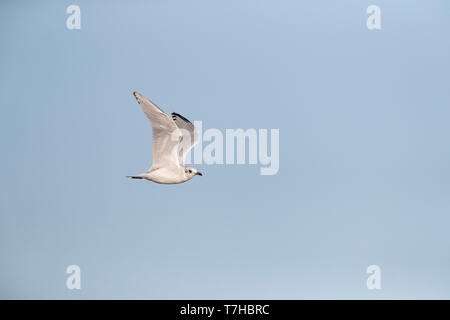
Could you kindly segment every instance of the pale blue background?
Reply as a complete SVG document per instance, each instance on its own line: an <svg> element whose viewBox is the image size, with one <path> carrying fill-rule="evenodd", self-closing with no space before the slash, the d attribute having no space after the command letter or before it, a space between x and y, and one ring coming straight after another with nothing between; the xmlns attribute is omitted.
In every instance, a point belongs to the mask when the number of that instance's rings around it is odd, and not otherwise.
<svg viewBox="0 0 450 320"><path fill-rule="evenodd" d="M137 298L141 299L192 298L337 299L450 298L450 152L449 148L450 126L450 5L448 1L267 1L253 0L135 1L1 1L0 8L1 159L0 174L0 298ZM185 184L168 186L130 180L123 176L145 171L151 163L151 128L131 93L136 89L168 111L176 111L192 120L202 120L205 128L280 128L280 170L277 176L259 176L259 166L197 166L205 175ZM82 290L67 291L65 268L72 263L82 267ZM365 287L367 265L378 264L382 271L382 290L372 292ZM382 12L382 31L369 31L366 27L366 7L378 3ZM66 29L66 7L77 3L82 9L82 30Z"/></svg>

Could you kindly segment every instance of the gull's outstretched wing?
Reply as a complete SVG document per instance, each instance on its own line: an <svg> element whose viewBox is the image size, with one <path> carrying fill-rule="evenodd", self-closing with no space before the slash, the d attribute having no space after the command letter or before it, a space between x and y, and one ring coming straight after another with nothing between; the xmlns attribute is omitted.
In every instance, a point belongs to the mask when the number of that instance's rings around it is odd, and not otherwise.
<svg viewBox="0 0 450 320"><path fill-rule="evenodd" d="M136 92L133 92L133 94L152 125L152 153L153 159L152 168L175 166L179 166L178 153L178 146L182 137L180 131L177 126L167 114L156 105L148 99Z"/></svg>
<svg viewBox="0 0 450 320"><path fill-rule="evenodd" d="M184 166L186 154L199 142L198 132L194 125L190 121L184 117L174 112L171 112L172 118L178 128L181 130L182 138L178 147L178 156L180 165Z"/></svg>

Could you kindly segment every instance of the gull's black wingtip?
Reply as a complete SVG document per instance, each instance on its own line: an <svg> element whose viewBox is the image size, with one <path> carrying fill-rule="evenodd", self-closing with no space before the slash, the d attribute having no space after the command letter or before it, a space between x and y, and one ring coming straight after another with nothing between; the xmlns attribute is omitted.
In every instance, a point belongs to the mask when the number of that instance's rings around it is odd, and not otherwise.
<svg viewBox="0 0 450 320"><path fill-rule="evenodd" d="M177 116L178 117L185 121L190 123L190 121L188 119L181 115L175 112L171 112L172 118L174 120L176 120Z"/></svg>
<svg viewBox="0 0 450 320"><path fill-rule="evenodd" d="M137 91L133 91L133 95L138 103L140 103L139 95L140 95Z"/></svg>

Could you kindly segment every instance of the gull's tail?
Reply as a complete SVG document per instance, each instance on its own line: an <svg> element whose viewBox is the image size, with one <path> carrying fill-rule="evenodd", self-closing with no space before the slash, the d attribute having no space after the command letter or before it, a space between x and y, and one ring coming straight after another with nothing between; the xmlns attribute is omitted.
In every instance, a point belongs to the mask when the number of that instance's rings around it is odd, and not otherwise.
<svg viewBox="0 0 450 320"><path fill-rule="evenodd" d="M136 179L144 179L145 174L138 174L140 175L130 176L126 176L127 178Z"/></svg>

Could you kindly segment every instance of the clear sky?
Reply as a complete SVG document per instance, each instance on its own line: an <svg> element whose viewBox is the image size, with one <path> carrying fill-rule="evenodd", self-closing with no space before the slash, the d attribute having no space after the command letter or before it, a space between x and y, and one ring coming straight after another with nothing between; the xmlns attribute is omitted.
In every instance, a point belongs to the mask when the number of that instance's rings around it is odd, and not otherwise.
<svg viewBox="0 0 450 320"><path fill-rule="evenodd" d="M77 299L83 298L192 299L198 298L333 299L450 298L450 125L450 2L442 0L396 1L193 0L189 1L9 1L0 2L0 143L0 298ZM196 165L205 174L181 185L159 185L146 181L125 179L126 175L144 172L151 164L151 127L131 93L137 90L168 112L175 111L192 120L203 120L203 128L278 128L280 132L280 170L276 176L261 176L256 165ZM366 29L366 8L373 3L381 7L381 30ZM373 263L381 268L381 290L366 289L366 268ZM81 7L81 30L66 29L67 7L73 3ZM67 265L81 266L81 290L66 289Z"/></svg>

